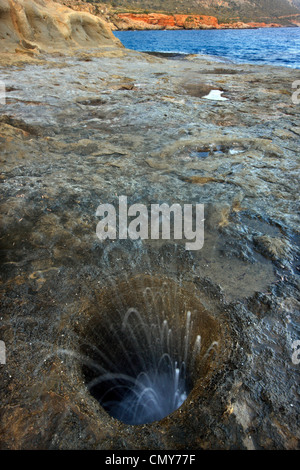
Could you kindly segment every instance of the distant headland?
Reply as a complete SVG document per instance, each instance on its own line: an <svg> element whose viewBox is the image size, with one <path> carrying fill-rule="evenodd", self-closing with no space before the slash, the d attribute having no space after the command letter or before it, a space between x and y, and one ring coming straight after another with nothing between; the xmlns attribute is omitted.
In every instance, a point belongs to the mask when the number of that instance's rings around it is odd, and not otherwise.
<svg viewBox="0 0 300 470"><path fill-rule="evenodd" d="M105 20L112 30L147 30L208 29L240 29L291 26L300 26L300 2L290 2L282 0L280 8L274 4L272 12L263 0L259 10L249 2L248 8L239 0L234 1L235 8L229 8L226 2L216 2L212 0L208 2L197 2L197 8L192 9L189 3L184 0L180 3L180 12L176 2L169 1L164 3L162 7L158 1L135 2L134 6L128 2L108 1L100 3L95 0L58 0L64 5L75 10L88 12Z"/></svg>

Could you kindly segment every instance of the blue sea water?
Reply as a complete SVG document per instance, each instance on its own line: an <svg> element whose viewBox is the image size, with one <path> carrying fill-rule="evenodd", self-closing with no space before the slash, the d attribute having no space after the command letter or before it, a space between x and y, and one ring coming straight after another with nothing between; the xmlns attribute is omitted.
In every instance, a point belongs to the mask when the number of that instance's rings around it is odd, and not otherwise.
<svg viewBox="0 0 300 470"><path fill-rule="evenodd" d="M289 28L273 28L214 30L156 30L134 31L114 31L115 36L119 38L125 47L131 49L139 51L208 55L219 60L231 61L235 63L245 63L266 64L296 68L300 68L300 27L291 27Z"/></svg>

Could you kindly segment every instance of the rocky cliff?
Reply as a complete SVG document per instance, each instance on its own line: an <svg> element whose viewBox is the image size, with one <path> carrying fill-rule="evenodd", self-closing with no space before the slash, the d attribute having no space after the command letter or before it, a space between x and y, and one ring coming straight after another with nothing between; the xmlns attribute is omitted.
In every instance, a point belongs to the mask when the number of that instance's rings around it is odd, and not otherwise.
<svg viewBox="0 0 300 470"><path fill-rule="evenodd" d="M50 51L74 48L97 47L101 45L117 45L121 43L114 37L109 27L104 20L86 12L76 12L72 9L50 0L0 0L0 30L1 52L24 51L32 54L41 50Z"/></svg>
<svg viewBox="0 0 300 470"><path fill-rule="evenodd" d="M184 13L178 14L178 8L174 8L173 12L169 13L156 11L153 3L153 10L145 11L137 10L129 10L113 7L109 4L72 0L57 0L76 11L85 11L104 19L112 30L135 30L158 29L221 29L230 28L234 29L283 26L283 25L296 26L300 23L300 14L295 13L291 15L277 16L272 15L264 16L254 15L245 20L245 15L234 14L225 16L217 10L211 10L212 14L196 14L188 13L189 9Z"/></svg>
<svg viewBox="0 0 300 470"><path fill-rule="evenodd" d="M232 23L225 23L219 22L217 18L213 16L201 15L186 15L178 14L170 15L154 13L144 14L121 13L112 17L111 20L117 29L136 29L140 30L147 29L221 29L230 28L237 29L263 27L278 27L281 25L277 23L253 22L245 23L241 21L237 21Z"/></svg>
<svg viewBox="0 0 300 470"><path fill-rule="evenodd" d="M229 23L239 21L247 23L251 22L266 23L278 22L284 24L289 24L294 15L300 15L300 0L205 0L134 0L99 0L84 0L84 3L95 5L96 8L102 9L108 8L119 13L127 12L134 13L148 13L152 12L170 14L180 14L214 16L222 23ZM73 2L74 0L66 0Z"/></svg>
<svg viewBox="0 0 300 470"><path fill-rule="evenodd" d="M123 20L128 29L136 28L145 29L145 26L150 26L150 29L157 29L188 29L211 28L216 28L218 25L217 17L197 15L184 15L178 14L170 15L154 13L146 14L139 14L121 13L116 16L121 20ZM118 25L118 20L115 18L114 22ZM121 27L126 28L124 25L120 25Z"/></svg>

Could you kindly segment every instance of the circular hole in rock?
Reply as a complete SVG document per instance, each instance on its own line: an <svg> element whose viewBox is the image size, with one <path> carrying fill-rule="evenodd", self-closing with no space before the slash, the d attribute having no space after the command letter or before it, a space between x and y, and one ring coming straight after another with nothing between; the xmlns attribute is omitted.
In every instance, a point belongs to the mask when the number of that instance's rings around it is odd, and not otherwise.
<svg viewBox="0 0 300 470"><path fill-rule="evenodd" d="M199 381L203 386L210 375L220 367L225 343L222 330L218 321L203 306L192 290L186 289L169 279L142 276L117 283L111 287L102 289L97 299L97 312L90 313L85 326L81 325L81 357L84 357L82 368L85 382L91 394L111 416L127 424L135 425L149 423L160 420L179 408Z"/></svg>

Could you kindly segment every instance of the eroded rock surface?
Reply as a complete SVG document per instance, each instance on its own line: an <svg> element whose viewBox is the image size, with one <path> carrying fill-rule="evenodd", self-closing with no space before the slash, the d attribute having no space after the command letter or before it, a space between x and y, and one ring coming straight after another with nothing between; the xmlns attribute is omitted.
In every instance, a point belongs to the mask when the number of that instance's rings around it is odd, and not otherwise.
<svg viewBox="0 0 300 470"><path fill-rule="evenodd" d="M298 71L285 68L239 65L215 62L203 58L167 59L118 49L90 54L86 50L70 55L40 54L38 58L13 56L10 66L1 61L1 79L6 85L6 101L0 107L1 183L1 290L0 339L6 343L7 362L1 366L1 448L17 449L297 449L299 444L299 364L295 359L294 343L299 334L299 217L299 105L292 102L292 83L300 77ZM88 392L81 371L82 359L78 352L83 339L82 326L91 315L99 315L97 297L104 286L112 289L112 296L119 296L114 288L120 280L147 274L163 277L192 286L202 303L221 324L229 335L226 357L204 387L198 382L182 407L161 422L135 427L125 425L111 418ZM179 240L121 240L101 242L96 235L96 209L100 203L117 204L119 195L128 196L128 203L205 204L205 244L200 251L188 252ZM227 101L205 100L208 90L221 90Z"/></svg>
<svg viewBox="0 0 300 470"><path fill-rule="evenodd" d="M67 49L105 46L121 44L114 36L105 21L87 12L77 12L51 0L0 0L0 30L1 52L15 52L31 54L37 53L41 50L46 51L59 51Z"/></svg>

